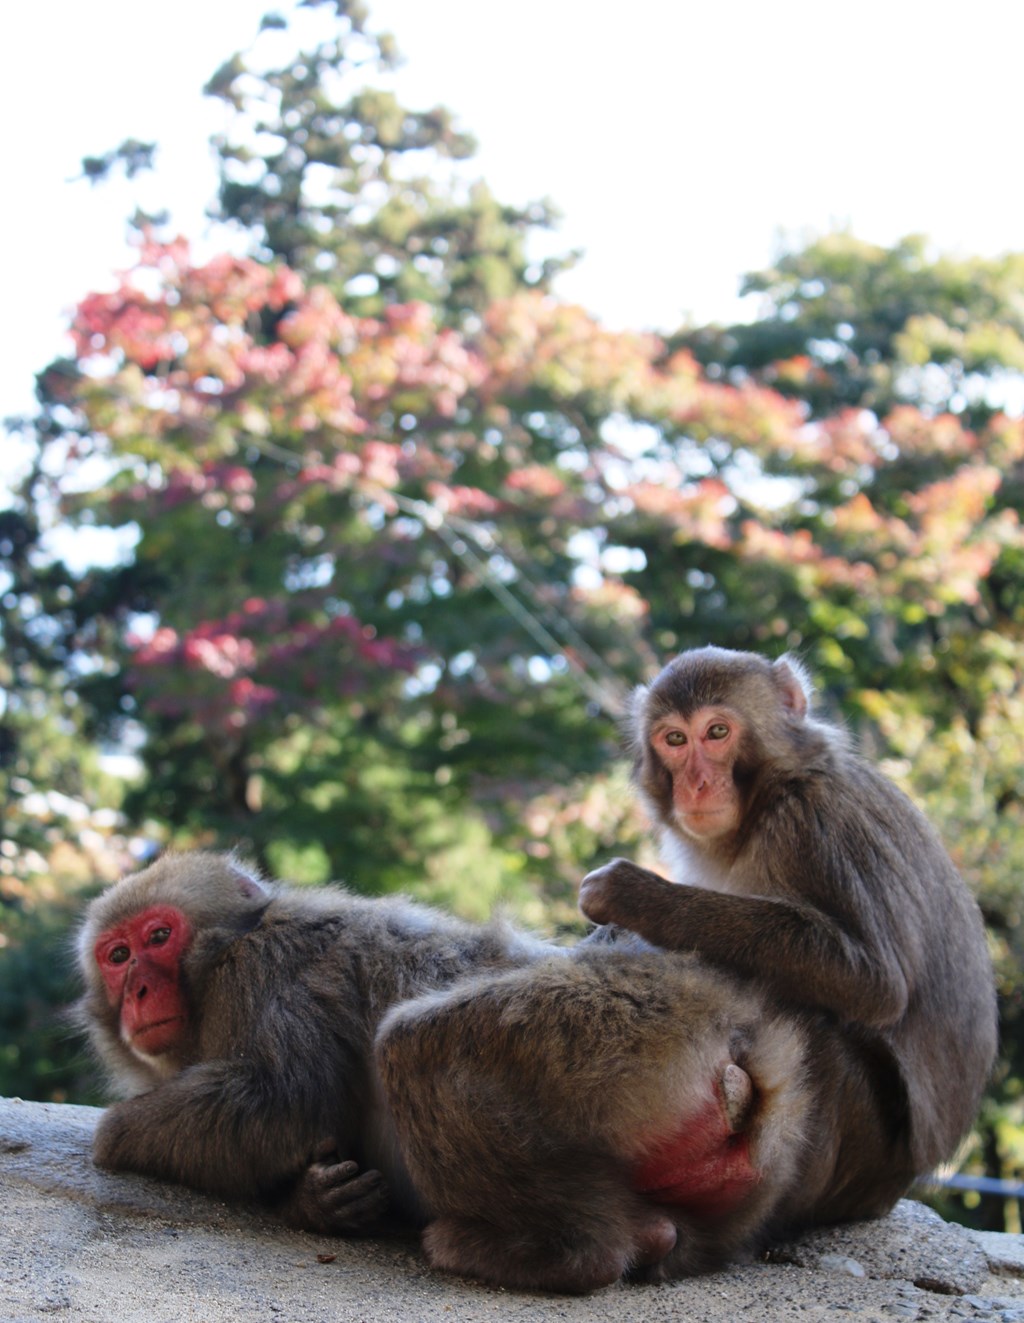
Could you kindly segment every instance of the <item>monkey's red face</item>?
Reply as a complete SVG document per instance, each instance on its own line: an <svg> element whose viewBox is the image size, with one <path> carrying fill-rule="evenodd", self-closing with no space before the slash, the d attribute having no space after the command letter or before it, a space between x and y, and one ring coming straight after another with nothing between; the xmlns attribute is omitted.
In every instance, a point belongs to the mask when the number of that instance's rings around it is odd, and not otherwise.
<svg viewBox="0 0 1024 1323"><path fill-rule="evenodd" d="M105 985L109 1004L118 1012L122 1039L137 1053L149 1057L163 1055L182 1043L187 1026L187 1009L181 986L181 961L191 941L191 928L184 914L173 906L154 906L140 912L124 922L102 933L94 944L94 955Z"/></svg>
<svg viewBox="0 0 1024 1323"><path fill-rule="evenodd" d="M673 818L681 830L698 839L710 839L734 830L739 826L741 807L732 771L742 732L742 725L737 713L725 707L704 707L687 718L675 714L659 719L650 732L651 749L671 775Z"/></svg>

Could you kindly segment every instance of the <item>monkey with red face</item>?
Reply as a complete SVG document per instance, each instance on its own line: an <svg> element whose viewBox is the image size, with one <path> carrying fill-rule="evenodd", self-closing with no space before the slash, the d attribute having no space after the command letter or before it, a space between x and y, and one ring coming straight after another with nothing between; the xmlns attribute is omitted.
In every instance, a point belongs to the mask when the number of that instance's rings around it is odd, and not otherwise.
<svg viewBox="0 0 1024 1323"><path fill-rule="evenodd" d="M79 939L79 961L86 987L77 1015L126 1100L108 1109L97 1130L94 1152L98 1165L171 1179L217 1194L268 1201L293 1225L337 1233L380 1229L394 1212L414 1218L418 1209L382 1109L376 1105L369 1059L376 1022L391 1005L426 988L442 987L469 969L506 969L548 949L499 925L475 927L403 902L366 900L334 891L295 891L269 884L233 857L195 853L166 856L105 892L90 905Z"/></svg>
<svg viewBox="0 0 1024 1323"><path fill-rule="evenodd" d="M635 696L631 725L635 783L655 823L676 883L624 860L614 861L584 878L580 906L595 923L625 927L664 948L690 952L763 988L785 1006L811 1009L864 1040L890 1079L892 1126L906 1129L907 1179L949 1158L973 1120L995 1053L997 1033L993 977L980 913L934 830L913 803L852 749L844 733L812 716L810 684L801 666L790 657L771 663L753 654L706 648L683 653Z"/></svg>
<svg viewBox="0 0 1024 1323"><path fill-rule="evenodd" d="M182 910L169 906L153 906L107 929L94 946L94 955L111 1003L119 1005L122 1036L141 1064L150 1065L159 1073L161 1060L169 1062L189 1028L181 977L182 959L192 940L192 927Z"/></svg>

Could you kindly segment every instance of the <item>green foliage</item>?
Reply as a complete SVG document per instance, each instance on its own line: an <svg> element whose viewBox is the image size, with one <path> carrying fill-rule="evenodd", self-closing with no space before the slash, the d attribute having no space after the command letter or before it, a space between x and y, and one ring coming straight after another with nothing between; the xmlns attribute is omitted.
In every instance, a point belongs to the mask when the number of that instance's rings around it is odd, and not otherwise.
<svg viewBox="0 0 1024 1323"><path fill-rule="evenodd" d="M107 180L117 166L122 169L127 179L134 179L139 173L154 168L154 158L157 148L155 143L146 143L130 138L125 140L117 147L100 156L91 156L83 158L82 163L83 175L90 183L95 184Z"/></svg>
<svg viewBox="0 0 1024 1323"><path fill-rule="evenodd" d="M220 165L219 218L242 227L254 240L254 252L263 259L275 258L328 286L351 310L371 314L392 303L429 302L453 322L526 285L544 288L565 260L531 264L525 247L533 229L551 227L555 216L547 202L518 208L500 204L483 182L468 182L448 165L472 157L476 145L442 106L416 112L402 106L392 91L365 85L367 72L386 73L398 60L392 38L369 30L364 9L351 4L333 7L340 22L284 68L259 68L260 43L224 63L204 89L237 112L231 129L214 141ZM272 26L279 30L287 21L278 14ZM305 8L323 8L322 0Z"/></svg>
<svg viewBox="0 0 1024 1323"><path fill-rule="evenodd" d="M0 511L0 819L4 826L0 843L0 882L26 882L69 828L67 814L90 788L100 785L95 760L83 746L84 709L76 690L85 659L79 652L78 620L75 609L76 579L65 566L44 553L45 515L25 496ZM43 447L38 449L25 487L28 492L38 478Z"/></svg>
<svg viewBox="0 0 1024 1323"><path fill-rule="evenodd" d="M71 930L85 893L65 879L56 887L47 879L29 884L16 883L0 876L0 1096L25 1096L45 1101L99 1102L100 1082L64 1012L78 992L72 971Z"/></svg>
<svg viewBox="0 0 1024 1323"><path fill-rule="evenodd" d="M681 336L679 342L692 348L702 363L733 378L749 374L787 394L808 401L817 417L847 406L866 406L881 415L901 403L919 403L936 412L950 410L980 422L989 412L993 388L1024 368L1024 314L1019 297L1024 277L1024 253L994 259L933 257L923 236L909 236L888 250L841 232L819 238L800 251L787 253L771 269L747 275L741 292L763 296L763 313L750 325L699 329Z"/></svg>

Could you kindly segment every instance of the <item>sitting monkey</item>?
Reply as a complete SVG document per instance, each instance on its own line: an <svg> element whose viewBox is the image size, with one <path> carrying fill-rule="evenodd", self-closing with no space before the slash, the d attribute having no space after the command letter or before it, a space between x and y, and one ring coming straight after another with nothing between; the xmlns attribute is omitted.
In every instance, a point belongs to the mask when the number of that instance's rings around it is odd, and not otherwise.
<svg viewBox="0 0 1024 1323"><path fill-rule="evenodd" d="M974 1119L998 1044L993 974L980 912L930 823L904 795L852 749L844 732L811 715L812 688L801 666L790 657L771 663L753 654L706 648L683 653L635 695L631 727L635 780L681 886L620 859L590 874L581 885L581 909L597 923L620 925L668 950L687 951L760 987L782 1005L816 1011L865 1043L889 1079L888 1113L904 1125L913 1171L922 1175L950 1158Z"/></svg>

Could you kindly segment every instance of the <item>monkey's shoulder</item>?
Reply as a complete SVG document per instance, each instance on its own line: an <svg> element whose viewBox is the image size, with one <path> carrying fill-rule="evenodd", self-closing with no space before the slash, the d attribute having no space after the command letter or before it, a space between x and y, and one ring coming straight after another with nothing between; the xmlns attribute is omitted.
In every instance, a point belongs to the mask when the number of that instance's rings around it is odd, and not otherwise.
<svg viewBox="0 0 1024 1323"><path fill-rule="evenodd" d="M768 826L782 838L786 821L807 846L816 838L830 851L835 841L856 853L858 845L869 843L873 849L897 839L902 852L909 848L946 855L940 837L921 809L896 785L863 757L848 749L840 749L793 774L765 779L759 787L754 816L758 819L758 831Z"/></svg>
<svg viewBox="0 0 1024 1323"><path fill-rule="evenodd" d="M427 985L440 986L472 970L520 964L546 949L545 944L498 921L475 925L401 897L373 898L357 896L336 887L312 891L282 890L265 911L259 924L230 944L221 957L222 978L268 991L291 987L310 989L320 1000L372 1002Z"/></svg>

